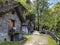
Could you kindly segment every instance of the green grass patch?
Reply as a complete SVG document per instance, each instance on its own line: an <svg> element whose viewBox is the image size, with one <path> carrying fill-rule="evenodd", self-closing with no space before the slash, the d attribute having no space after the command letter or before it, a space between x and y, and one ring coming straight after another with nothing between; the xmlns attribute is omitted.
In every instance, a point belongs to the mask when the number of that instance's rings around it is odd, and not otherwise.
<svg viewBox="0 0 60 45"><path fill-rule="evenodd" d="M18 42L1 42L0 45L22 45Z"/></svg>
<svg viewBox="0 0 60 45"><path fill-rule="evenodd" d="M58 45L54 39L50 36L48 34L47 38L48 40L48 44L46 45Z"/></svg>
<svg viewBox="0 0 60 45"><path fill-rule="evenodd" d="M32 39L32 35L25 34L24 37L28 38L27 39L25 42L25 43L30 41Z"/></svg>
<svg viewBox="0 0 60 45"><path fill-rule="evenodd" d="M31 37L33 35L26 34L22 35L27 38Z"/></svg>

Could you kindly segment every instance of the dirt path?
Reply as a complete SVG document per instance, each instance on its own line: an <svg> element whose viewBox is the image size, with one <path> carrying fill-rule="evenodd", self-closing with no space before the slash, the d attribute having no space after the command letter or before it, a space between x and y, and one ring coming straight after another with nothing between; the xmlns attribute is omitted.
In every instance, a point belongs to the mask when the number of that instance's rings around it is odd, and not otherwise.
<svg viewBox="0 0 60 45"><path fill-rule="evenodd" d="M28 38L29 42L28 40L24 45L45 45L49 42L48 41L45 36L46 35L42 36L39 36L39 32L35 31L31 37L30 38L32 39L29 40ZM37 35L36 36L36 34L37 34Z"/></svg>

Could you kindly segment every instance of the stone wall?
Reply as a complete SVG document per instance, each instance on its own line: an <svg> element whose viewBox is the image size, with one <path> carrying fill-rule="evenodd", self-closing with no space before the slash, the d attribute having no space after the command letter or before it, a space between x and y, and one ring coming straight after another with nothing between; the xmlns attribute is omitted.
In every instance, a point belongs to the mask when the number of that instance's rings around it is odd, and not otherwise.
<svg viewBox="0 0 60 45"><path fill-rule="evenodd" d="M8 32L8 20L11 19L15 20L16 21L15 24L18 32L21 32L21 24L21 23L16 13L14 14L13 15L10 11L9 13L7 13L2 17L0 17L0 41L4 41L4 38L8 39L6 40L9 41ZM20 36L20 39L22 35L21 34L21 33L20 34L19 38Z"/></svg>

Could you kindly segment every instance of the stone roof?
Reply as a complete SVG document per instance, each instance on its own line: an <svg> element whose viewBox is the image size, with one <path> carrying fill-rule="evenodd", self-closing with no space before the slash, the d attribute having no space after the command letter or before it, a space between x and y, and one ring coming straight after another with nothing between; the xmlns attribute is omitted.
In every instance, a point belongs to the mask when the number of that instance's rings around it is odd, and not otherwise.
<svg viewBox="0 0 60 45"><path fill-rule="evenodd" d="M23 5L19 3L17 3L11 4L13 3L9 4L8 6L8 4L0 7L0 16L5 15L3 14L7 13L12 10L15 9L15 8L20 6L20 7L25 10L22 11L26 10L24 6L23 8ZM24 19L23 15L21 13L21 19L22 17L21 22L23 18ZM21 12L21 11L20 10L20 12ZM18 14L17 13L17 15L18 15ZM20 15L20 14L19 13L19 15ZM20 17L19 16L19 18L20 18Z"/></svg>
<svg viewBox="0 0 60 45"><path fill-rule="evenodd" d="M10 4L12 5L7 5L0 7L0 14L3 14L8 12L12 9L18 6L18 4L13 5L15 4Z"/></svg>
<svg viewBox="0 0 60 45"><path fill-rule="evenodd" d="M3 11L3 13L8 11L16 7L20 6L25 10L27 9L20 3L14 3L16 4L11 4L7 5L9 4L1 6L0 7L0 13L2 13Z"/></svg>

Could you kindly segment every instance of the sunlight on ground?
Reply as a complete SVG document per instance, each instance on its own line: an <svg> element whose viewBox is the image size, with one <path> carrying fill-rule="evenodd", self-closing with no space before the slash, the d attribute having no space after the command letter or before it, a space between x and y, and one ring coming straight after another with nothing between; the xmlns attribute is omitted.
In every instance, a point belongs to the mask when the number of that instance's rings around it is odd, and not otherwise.
<svg viewBox="0 0 60 45"><path fill-rule="evenodd" d="M26 45L59 45L54 41L56 40L53 40L51 36L44 34L38 34L40 33L36 31L32 34L34 35L29 35L29 37L25 44Z"/></svg>
<svg viewBox="0 0 60 45"><path fill-rule="evenodd" d="M40 33L38 31L34 31L33 34L35 34L39 35Z"/></svg>

